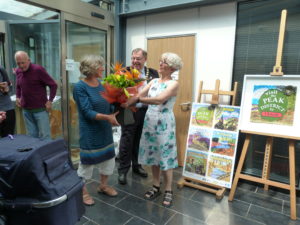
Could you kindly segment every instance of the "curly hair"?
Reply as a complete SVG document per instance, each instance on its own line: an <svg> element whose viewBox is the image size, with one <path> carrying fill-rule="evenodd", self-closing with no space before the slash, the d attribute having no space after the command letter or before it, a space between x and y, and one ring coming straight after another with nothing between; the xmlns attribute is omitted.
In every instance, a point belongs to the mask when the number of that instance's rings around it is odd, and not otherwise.
<svg viewBox="0 0 300 225"><path fill-rule="evenodd" d="M161 59L165 61L169 66L175 70L180 70L182 68L183 64L182 60L178 55L174 53L167 52L162 54Z"/></svg>
<svg viewBox="0 0 300 225"><path fill-rule="evenodd" d="M81 60L80 64L80 68L79 68L81 73L87 77L90 76L95 75L98 73L98 69L102 66L104 65L104 60L101 56L95 55L85 55Z"/></svg>

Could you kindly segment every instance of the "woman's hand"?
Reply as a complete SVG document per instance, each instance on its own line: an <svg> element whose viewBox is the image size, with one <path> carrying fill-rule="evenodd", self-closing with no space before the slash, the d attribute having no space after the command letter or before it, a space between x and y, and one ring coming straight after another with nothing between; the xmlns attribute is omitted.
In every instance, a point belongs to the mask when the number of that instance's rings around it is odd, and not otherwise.
<svg viewBox="0 0 300 225"><path fill-rule="evenodd" d="M121 104L121 107L126 108L127 108L133 105L138 102L139 102L139 97L135 96L130 97L127 101L127 102Z"/></svg>
<svg viewBox="0 0 300 225"><path fill-rule="evenodd" d="M119 114L119 111L116 112L112 114L107 115L107 120L110 124L111 122L111 125L116 126L120 126L120 125L117 120L116 117L117 114Z"/></svg>

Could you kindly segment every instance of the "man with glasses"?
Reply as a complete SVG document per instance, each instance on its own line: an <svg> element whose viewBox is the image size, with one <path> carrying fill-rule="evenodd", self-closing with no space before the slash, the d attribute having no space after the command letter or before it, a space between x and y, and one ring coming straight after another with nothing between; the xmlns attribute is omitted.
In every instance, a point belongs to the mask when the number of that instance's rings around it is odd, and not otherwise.
<svg viewBox="0 0 300 225"><path fill-rule="evenodd" d="M119 152L119 166L118 170L119 174L119 180L118 178L120 184L126 184L127 180L126 176L131 165L133 172L143 177L147 177L148 175L146 171L138 163L138 158L139 144L143 127L144 120L145 114L147 110L148 106L137 102L136 106L138 109L133 115L135 120L134 124L126 125L121 127L122 132L120 141ZM140 78L145 79L144 86L139 89L141 90L147 83L154 78L158 78L158 72L152 68L148 68L144 65L147 59L147 52L141 48L137 48L132 51L131 62L131 68L134 68L140 71Z"/></svg>

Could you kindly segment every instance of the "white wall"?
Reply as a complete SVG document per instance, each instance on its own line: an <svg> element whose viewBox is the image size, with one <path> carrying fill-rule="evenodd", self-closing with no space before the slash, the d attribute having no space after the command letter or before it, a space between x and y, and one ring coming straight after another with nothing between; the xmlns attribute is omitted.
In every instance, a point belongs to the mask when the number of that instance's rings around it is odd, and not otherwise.
<svg viewBox="0 0 300 225"><path fill-rule="evenodd" d="M194 101L196 98L198 85L200 80L204 80L204 89L214 89L216 79L221 79L221 90L230 90L231 88L234 48L236 21L236 3L226 3L217 5L188 9L177 11L149 15L131 18L127 19L127 29L126 44L127 48L126 57L127 60L126 65L130 65L130 55L133 48L139 47L147 49L147 38L154 37L169 36L189 34L195 34L196 36L194 87ZM227 102L228 98L223 98L220 102Z"/></svg>

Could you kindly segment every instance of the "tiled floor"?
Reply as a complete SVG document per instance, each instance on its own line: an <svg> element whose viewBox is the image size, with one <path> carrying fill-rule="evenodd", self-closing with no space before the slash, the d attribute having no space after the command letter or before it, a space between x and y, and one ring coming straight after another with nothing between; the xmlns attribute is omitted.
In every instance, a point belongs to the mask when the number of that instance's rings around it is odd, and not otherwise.
<svg viewBox="0 0 300 225"><path fill-rule="evenodd" d="M166 208L161 205L162 199L162 195L153 201L144 200L143 195L151 186L151 177L145 179L129 172L127 176L128 184L124 185L118 184L118 180L117 169L108 182L117 189L120 194L116 197L110 197L96 193L96 188L99 184L97 171L94 171L93 179L89 182L87 186L96 203L94 206L86 207L86 213L76 225L93 225L97 224L104 225L146 225L155 224L178 225L202 225L206 224L213 225L256 225L260 224L277 225L291 225L300 224L300 197L297 198L297 211L298 219L295 221L289 219L289 195L283 192L271 190L267 192L257 185L245 183L240 183L233 202L228 202L228 191L222 200L216 200L215 195L202 191L187 187L178 190L176 183L181 176L182 167L174 170L174 182L173 186L174 196L174 200L173 204L170 208Z"/></svg>

